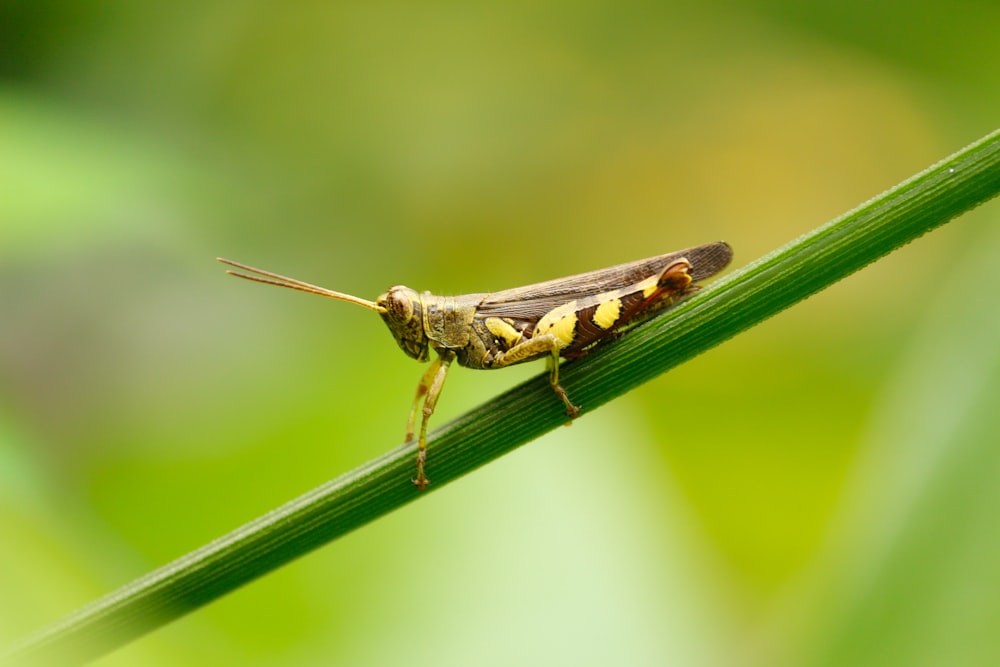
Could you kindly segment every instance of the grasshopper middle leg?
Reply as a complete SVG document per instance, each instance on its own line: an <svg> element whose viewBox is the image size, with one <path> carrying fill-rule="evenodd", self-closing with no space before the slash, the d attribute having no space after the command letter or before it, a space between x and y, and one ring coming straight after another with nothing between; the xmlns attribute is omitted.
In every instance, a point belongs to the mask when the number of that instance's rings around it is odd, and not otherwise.
<svg viewBox="0 0 1000 667"><path fill-rule="evenodd" d="M559 350L557 349L552 351L551 355L548 360L550 376L549 381L552 388L557 395L563 402L566 407L566 415L572 419L578 417L581 408L571 402L566 391L559 382Z"/></svg>
<svg viewBox="0 0 1000 667"><path fill-rule="evenodd" d="M493 368L499 368L542 356L548 354L549 370L550 374L549 381L553 390L566 406L566 415L573 419L579 415L580 408L571 402L566 391L559 382L559 355L562 347L558 338L549 334L543 334L519 343L505 352L494 361Z"/></svg>

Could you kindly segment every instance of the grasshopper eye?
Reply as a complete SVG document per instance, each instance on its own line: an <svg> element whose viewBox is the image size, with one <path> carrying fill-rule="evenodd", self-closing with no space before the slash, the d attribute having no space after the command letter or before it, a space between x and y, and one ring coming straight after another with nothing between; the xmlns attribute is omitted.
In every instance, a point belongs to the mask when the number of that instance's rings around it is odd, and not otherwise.
<svg viewBox="0 0 1000 667"><path fill-rule="evenodd" d="M385 308L388 316L394 321L404 324L409 322L413 317L414 310L413 301L410 293L413 291L403 286L394 286L377 300L377 304Z"/></svg>

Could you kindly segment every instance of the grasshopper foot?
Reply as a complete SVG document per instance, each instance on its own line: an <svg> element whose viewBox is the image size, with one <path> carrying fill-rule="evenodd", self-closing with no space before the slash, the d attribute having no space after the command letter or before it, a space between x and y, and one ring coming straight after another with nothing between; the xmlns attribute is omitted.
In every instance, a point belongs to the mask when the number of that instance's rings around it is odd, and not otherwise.
<svg viewBox="0 0 1000 667"><path fill-rule="evenodd" d="M571 402L564 388L558 384L554 384L553 388L555 392L563 402L566 407L565 414L572 419L576 418L580 413L580 407Z"/></svg>
<svg viewBox="0 0 1000 667"><path fill-rule="evenodd" d="M417 477L410 481L421 491L425 490L430 483L430 480L425 476L424 468L426 461L426 447L418 448L417 457Z"/></svg>

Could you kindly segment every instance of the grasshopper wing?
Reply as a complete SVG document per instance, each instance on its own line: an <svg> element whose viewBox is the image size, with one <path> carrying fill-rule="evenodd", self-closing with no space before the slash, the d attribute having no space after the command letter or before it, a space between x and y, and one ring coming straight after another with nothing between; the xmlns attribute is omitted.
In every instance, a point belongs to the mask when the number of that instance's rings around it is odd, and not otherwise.
<svg viewBox="0 0 1000 667"><path fill-rule="evenodd" d="M496 317L527 321L536 320L554 308L572 300L626 287L658 274L675 261L685 257L691 265L690 274L694 283L717 273L729 263L732 257L732 250L726 242L716 242L594 271L488 294L478 305L477 314L483 317Z"/></svg>

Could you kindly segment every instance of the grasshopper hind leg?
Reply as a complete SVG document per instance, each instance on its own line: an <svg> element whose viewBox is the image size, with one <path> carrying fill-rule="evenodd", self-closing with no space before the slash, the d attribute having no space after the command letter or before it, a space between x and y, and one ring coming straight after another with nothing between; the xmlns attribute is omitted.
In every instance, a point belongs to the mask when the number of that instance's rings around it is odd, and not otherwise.
<svg viewBox="0 0 1000 667"><path fill-rule="evenodd" d="M423 403L416 462L417 466L417 477L411 481L420 490L425 490L431 481L425 475L425 468L427 456L427 449L426 438L429 419L434 411L450 365L455 356L454 352L439 352L438 357L424 373L418 386L407 424L406 442L410 442L413 438L417 411Z"/></svg>

